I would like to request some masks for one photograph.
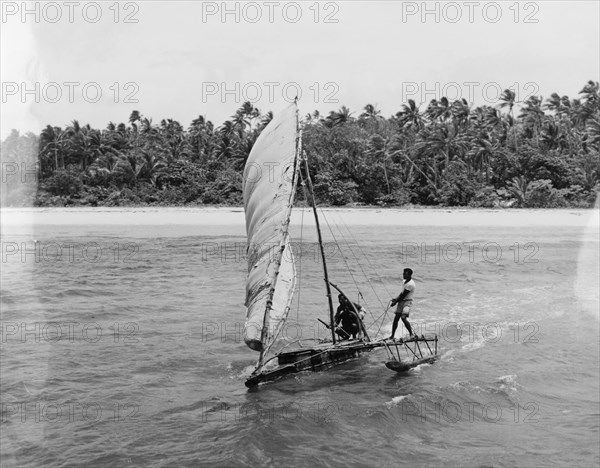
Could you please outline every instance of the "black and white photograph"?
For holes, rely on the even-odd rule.
[[[599,467],[600,458],[600,0],[405,1],[395,0],[202,1],[196,0],[1,1],[0,42],[0,333],[0,467],[241,467],[338,468],[454,467],[482,468]]]

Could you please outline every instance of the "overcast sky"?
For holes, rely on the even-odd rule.
[[[164,118],[174,118],[186,126],[200,114],[219,125],[246,100],[254,100],[261,111],[282,109],[297,93],[302,115],[317,109],[325,114],[346,104],[357,117],[366,103],[375,104],[386,117],[397,112],[409,98],[424,105],[436,96],[463,97],[474,104],[496,104],[500,90],[512,87],[521,101],[532,94],[548,97],[553,91],[574,98],[588,80],[600,80],[600,1],[570,1],[432,2],[371,1],[303,2],[227,2],[227,13],[222,2],[30,2],[26,13],[21,2],[2,2],[1,61],[3,138],[13,129],[38,132],[47,124],[64,126],[74,119],[102,128],[109,122],[126,122],[133,109],[157,123]]]

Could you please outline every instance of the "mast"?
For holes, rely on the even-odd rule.
[[[323,245],[319,221],[313,189],[312,183],[309,171],[307,158],[305,152],[303,152],[303,160],[305,164],[306,178],[310,195],[315,219],[319,245],[322,258],[324,276],[330,313],[330,326],[333,344],[335,344],[336,340],[334,326],[334,315],[332,298],[330,285],[329,281],[325,255]]]

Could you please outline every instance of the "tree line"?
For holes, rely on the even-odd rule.
[[[368,104],[356,114],[344,106],[324,116],[317,111],[303,117],[303,146],[309,157],[317,202],[323,205],[345,205],[352,204],[385,206],[422,205],[488,207],[592,207],[599,188],[600,158],[600,90],[598,82],[588,81],[575,99],[553,93],[547,99],[534,95],[518,103],[514,92],[508,89],[503,92],[497,105],[472,107],[464,99],[451,102],[445,97],[430,101],[423,109],[410,99],[392,116],[386,119],[374,105]],[[136,110],[132,112],[127,123],[109,123],[105,129],[97,129],[74,120],[64,128],[47,125],[39,135],[14,131],[1,143],[3,206],[59,206],[240,205],[243,168],[253,144],[273,116],[272,112],[262,113],[247,101],[226,121],[218,127],[201,115],[185,129],[177,120],[165,119],[156,124]]]

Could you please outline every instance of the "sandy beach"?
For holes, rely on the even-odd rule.
[[[599,208],[586,210],[566,209],[562,210],[538,209],[483,210],[473,209],[436,209],[418,208],[410,209],[390,208],[386,209],[374,208],[325,208],[321,210],[325,217],[343,218],[345,224],[360,225],[456,226],[584,226],[597,228],[600,224]],[[131,208],[127,207],[103,208],[79,208],[3,208],[0,212],[1,226],[52,225],[144,225],[150,226],[171,225],[245,225],[243,207],[155,207]],[[303,219],[305,224],[314,224],[312,210],[295,208],[292,215],[292,223],[299,225]]]

